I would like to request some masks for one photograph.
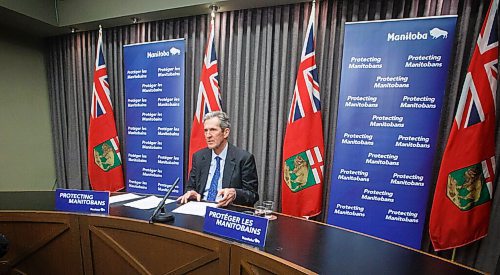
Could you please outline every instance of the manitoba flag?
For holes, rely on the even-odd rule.
[[[324,147],[318,76],[315,59],[314,42],[314,26],[315,4],[313,3],[302,52],[293,96],[284,140],[283,151],[282,203],[282,212],[289,215],[310,217],[318,215],[321,211],[322,205],[322,196],[324,157]]]
[[[449,138],[444,153],[436,187],[429,223],[430,236],[435,250],[451,249],[462,246],[477,240],[487,235],[492,198],[495,167],[495,140],[496,106],[495,99],[497,87],[498,59],[497,14],[498,0],[492,0],[480,33],[468,70]]]
[[[90,184],[94,190],[105,191],[117,191],[124,188],[124,184],[119,142],[117,135],[116,126],[110,97],[107,70],[103,54],[102,41],[102,32],[100,28],[99,34],[93,83],[93,87],[88,142],[88,169]]]
[[[219,90],[218,75],[217,62],[214,39],[214,19],[211,20],[210,32],[207,44],[203,61],[195,113],[192,126],[189,149],[188,173],[191,169],[192,161],[192,155],[199,150],[208,147],[204,135],[203,117],[207,113],[222,110],[221,105],[221,95]]]

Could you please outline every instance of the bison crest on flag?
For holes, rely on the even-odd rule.
[[[452,172],[448,175],[447,187],[446,190],[447,196],[460,210],[465,211],[469,210],[479,205],[486,203],[491,199],[490,187],[491,183],[487,166],[486,161],[481,162]]]
[[[99,166],[102,170],[107,172],[112,169],[121,165],[121,160],[119,155],[117,151],[117,147],[115,143],[110,139],[94,147],[93,152],[94,150],[94,160],[97,166]]]
[[[284,180],[292,192],[297,192],[312,186],[321,182],[320,174],[322,176],[323,166],[323,162],[321,154],[318,147],[314,147],[313,149],[306,150],[287,159],[284,166]]]

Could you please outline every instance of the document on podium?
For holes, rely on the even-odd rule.
[[[191,201],[179,207],[172,211],[174,213],[184,214],[200,216],[204,217],[205,215],[207,206],[214,207],[218,204],[214,203],[204,202]]]
[[[154,196],[149,196],[143,199],[130,202],[131,203],[124,204],[124,206],[132,207],[133,208],[145,210],[148,209],[152,209],[158,206],[158,205],[162,199],[162,198]],[[170,199],[166,199],[165,204],[169,204],[170,203],[175,202],[175,200]]]
[[[143,197],[132,193],[125,193],[127,194],[122,194],[118,195],[110,196],[109,200],[109,204],[135,199],[141,198]]]

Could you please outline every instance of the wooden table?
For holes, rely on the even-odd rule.
[[[126,207],[122,203],[112,204],[109,216],[54,212],[54,192],[0,192],[0,233],[5,234],[11,243],[9,251],[0,261],[0,274],[224,274],[481,274],[481,272],[448,261],[426,253],[361,234],[319,223],[278,214],[278,218],[269,222],[269,228],[265,247],[261,249],[227,239],[203,233],[203,217],[175,214],[175,221],[163,224],[148,224],[153,210],[139,210]],[[240,211],[245,208],[233,206],[232,210]],[[167,206],[171,210],[178,206],[174,203]]]

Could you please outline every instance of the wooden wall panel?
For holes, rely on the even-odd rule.
[[[243,245],[231,245],[231,265],[230,270],[233,275],[275,274],[285,274],[289,275],[302,274],[316,274],[316,273],[292,263],[258,250],[257,248],[247,247]]]
[[[0,233],[4,234],[8,239],[10,243],[8,252],[0,261],[0,274],[83,274],[83,269],[81,253],[80,235],[78,223],[78,216],[69,214],[41,212],[37,213],[7,212],[0,212]]]
[[[229,274],[229,245],[219,239],[204,234],[166,225],[150,225],[146,222],[119,218],[105,217],[89,217],[80,218],[85,271],[86,274],[207,274]]]

